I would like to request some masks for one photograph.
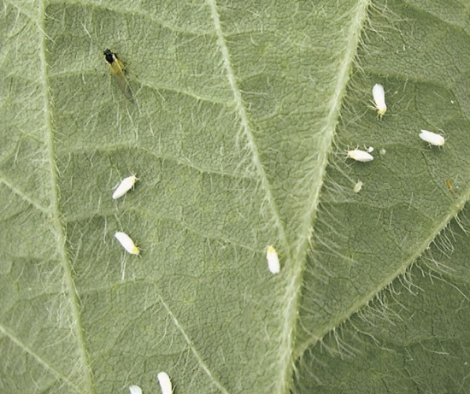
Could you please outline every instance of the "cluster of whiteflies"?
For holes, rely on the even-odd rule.
[[[125,77],[126,70],[123,63],[119,58],[117,54],[108,49],[104,51],[105,59],[111,70],[111,72],[116,78],[118,85],[128,99],[132,102],[134,101],[130,87]],[[135,174],[122,179],[112,195],[113,200],[119,199],[133,188],[138,179]],[[115,237],[121,245],[129,254],[140,255],[140,250],[129,235],[124,232],[120,231],[115,233]],[[268,267],[271,273],[276,274],[280,272],[280,264],[277,252],[273,246],[267,247],[267,255]],[[167,373],[161,371],[157,376],[161,388],[162,394],[171,394],[173,393],[171,380]],[[142,394],[142,389],[136,385],[129,386],[130,394]]]
[[[123,196],[133,188],[135,184],[138,179],[134,174],[122,180],[113,193],[112,198],[117,199]],[[131,254],[138,255],[140,254],[140,249],[135,244],[133,240],[124,232],[116,232],[115,237],[126,251]],[[267,255],[268,267],[271,273],[276,274],[280,272],[280,265],[279,258],[277,252],[273,246],[269,246],[267,249]]]
[[[385,115],[387,108],[384,87],[380,84],[375,84],[372,90],[373,98],[378,115],[380,119]],[[133,188],[138,179],[135,174],[123,179],[113,193],[112,198],[117,199],[123,196]],[[365,150],[355,149],[347,151],[347,157],[359,162],[371,162],[375,157],[371,154],[374,150],[374,147],[369,147]],[[131,254],[140,255],[140,249],[135,244],[133,240],[124,232],[116,232],[115,237],[126,251]],[[266,256],[268,264],[268,268],[271,273],[276,274],[280,272],[280,263],[278,254],[276,250],[273,246],[268,246]],[[443,146],[445,142],[445,138],[441,135],[427,130],[421,130],[419,137],[423,140],[434,146]],[[357,193],[362,189],[363,183],[359,181],[354,185],[354,191]]]
[[[372,90],[373,98],[377,112],[378,117],[382,119],[387,110],[387,107],[385,99],[385,92],[383,86],[380,84],[375,84]],[[425,130],[421,130],[419,137],[423,140],[431,145],[436,146],[443,146],[445,143],[445,138],[440,134]],[[347,157],[359,162],[368,162],[373,160],[374,158],[371,154],[374,148],[371,147],[366,151],[359,149],[349,150],[347,153]]]

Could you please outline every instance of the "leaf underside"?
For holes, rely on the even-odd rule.
[[[126,393],[133,383],[146,393],[159,392],[156,374],[163,370],[171,376],[176,393],[345,393],[470,392],[470,313],[469,181],[470,177],[470,4],[466,1],[320,1],[180,2],[2,2],[0,9],[4,44],[1,48],[0,116],[3,120],[0,159],[1,242],[0,277],[0,393]],[[109,47],[125,64],[132,102],[123,95],[105,63],[102,52]],[[384,85],[388,111],[380,121],[370,101],[373,84]],[[128,255],[114,239],[115,231],[125,231],[141,249],[141,257]],[[267,245],[274,245],[281,259],[281,272],[275,276],[268,271],[265,255]],[[134,173],[140,179],[122,199],[110,198],[120,180]],[[365,164],[346,159],[346,150],[373,147],[374,160]],[[444,147],[431,147],[417,137],[421,128],[445,135]]]

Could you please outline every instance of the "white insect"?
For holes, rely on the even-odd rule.
[[[172,385],[170,378],[166,372],[161,372],[157,374],[157,378],[159,382],[161,388],[162,394],[173,394]]]
[[[268,263],[268,267],[271,273],[276,274],[280,273],[280,265],[279,258],[277,252],[273,246],[268,246],[266,256]]]
[[[113,193],[112,197],[113,199],[117,199],[121,197],[129,191],[134,185],[138,179],[135,175],[133,175],[123,179]]]
[[[359,193],[363,186],[363,182],[361,181],[359,181],[354,185],[353,190],[355,193]]]
[[[385,92],[383,86],[380,84],[375,84],[372,90],[373,99],[377,110],[377,114],[380,119],[382,119],[383,115],[387,112],[387,107],[385,101]]]
[[[134,242],[126,233],[122,232],[115,232],[115,237],[126,251],[131,254],[138,255],[140,254],[140,249],[136,246]]]
[[[348,151],[347,156],[347,157],[355,160],[361,162],[368,162],[373,160],[374,158],[371,154],[365,151],[357,149],[352,150]]]
[[[139,386],[135,385],[130,385],[132,386],[129,386],[130,393],[133,394],[142,394],[142,390]]]
[[[432,145],[437,146],[443,146],[445,143],[445,139],[442,135],[432,132],[425,130],[421,130],[421,132],[419,135],[420,138],[425,141]]]

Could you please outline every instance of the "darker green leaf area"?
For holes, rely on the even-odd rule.
[[[470,247],[467,233],[454,222],[436,241],[435,246],[424,255],[408,273],[370,304],[341,326],[339,330],[326,336],[323,341],[307,351],[299,364],[299,376],[310,376],[311,379],[300,378],[296,383],[299,393],[357,393],[361,392],[380,393],[448,393],[469,392],[470,384],[467,378],[470,372],[470,366],[468,362],[470,343],[470,316],[468,312],[470,267],[469,263]],[[467,208],[462,213],[466,218],[470,213]]]
[[[440,3],[434,2],[431,16],[425,3],[408,4],[397,2],[392,5],[393,13],[371,14],[371,27],[378,33],[368,35],[359,53],[360,70],[354,73],[349,85],[342,122],[338,129],[339,149],[329,168],[315,225],[314,246],[306,271],[300,313],[300,326],[295,387],[300,393],[350,393],[467,392],[470,387],[467,377],[470,371],[467,362],[470,339],[467,310],[469,289],[468,209],[461,211],[469,197],[470,171],[468,132],[469,128],[470,52],[468,27],[463,27],[459,17]],[[360,112],[364,98],[375,82],[385,85],[388,111],[381,122],[370,112]],[[358,163],[342,159],[341,151],[374,146],[374,162]],[[444,148],[432,147],[417,138],[421,128],[441,133],[447,138]],[[358,180],[364,183],[359,194],[352,190]]]

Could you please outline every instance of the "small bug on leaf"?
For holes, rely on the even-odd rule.
[[[449,191],[453,194],[455,194],[455,191],[452,184],[450,179],[448,178],[446,178],[446,184]]]
[[[372,90],[373,98],[377,112],[378,117],[381,119],[386,112],[387,111],[387,107],[385,101],[385,92],[383,86],[380,84],[375,84]]]
[[[361,190],[363,186],[363,182],[361,181],[359,181],[354,185],[353,190],[355,193],[359,193]]]
[[[172,385],[169,375],[165,372],[161,372],[157,374],[157,378],[159,382],[161,388],[162,394],[173,394]]]
[[[139,255],[140,253],[140,249],[136,246],[134,242],[126,233],[122,232],[115,232],[115,237],[119,242],[124,249],[129,253],[135,255]]]
[[[139,386],[135,385],[133,385],[129,386],[129,388],[130,394],[142,394],[142,390]]]
[[[360,162],[368,162],[373,160],[374,158],[371,154],[365,151],[359,149],[356,149],[348,151],[347,156],[347,157]]]
[[[445,143],[445,139],[442,135],[432,132],[425,130],[421,130],[419,137],[423,140],[434,146],[443,146]]]
[[[112,76],[113,75],[118,86],[128,100],[134,103],[133,95],[126,77],[126,70],[123,62],[119,58],[117,54],[108,49],[106,49],[103,53],[105,60],[110,68]]]
[[[129,191],[134,185],[138,179],[135,175],[133,175],[123,179],[113,193],[112,197],[113,199],[117,199],[121,197]]]
[[[268,263],[268,267],[271,273],[276,274],[280,272],[280,264],[278,255],[276,249],[272,246],[268,246],[266,256]]]

